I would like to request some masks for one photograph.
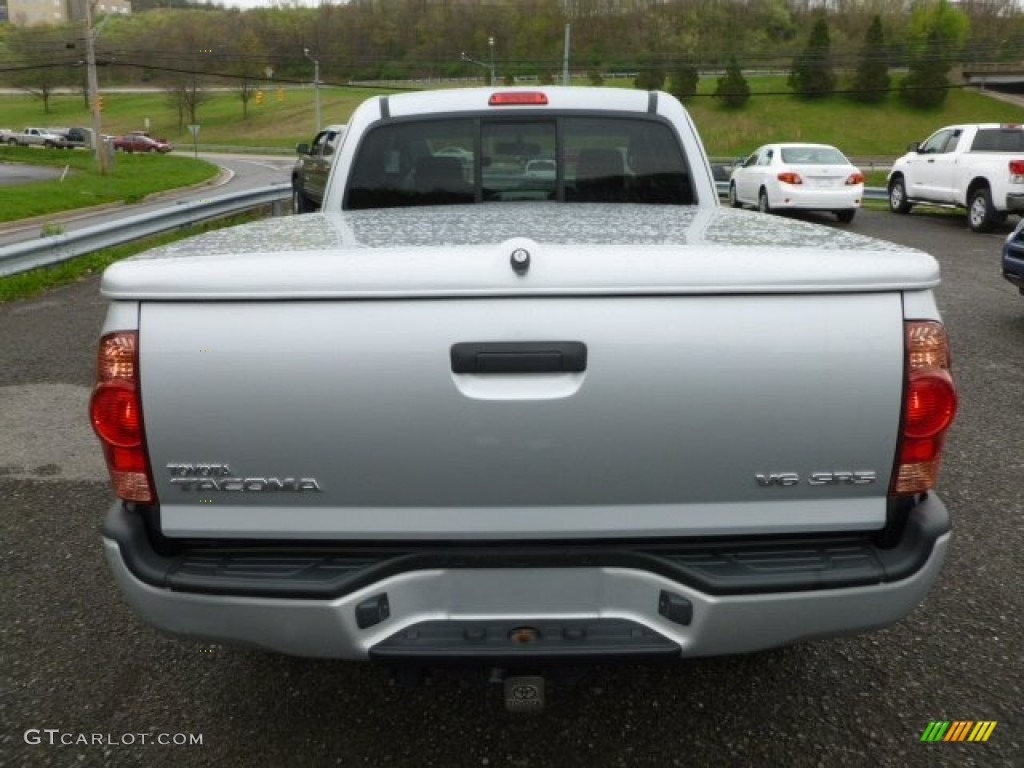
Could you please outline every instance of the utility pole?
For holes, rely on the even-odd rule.
[[[566,23],[565,27],[564,50],[563,75],[563,86],[570,86],[569,62],[570,44],[570,37],[571,25]]]
[[[304,51],[305,57],[314,63],[314,80],[315,102],[316,130],[318,134],[321,130],[320,84],[319,65],[318,59],[312,56],[309,49],[305,47]]]
[[[98,172],[102,175],[107,175],[108,169],[106,146],[102,139],[102,131],[95,49],[95,38],[92,23],[92,5],[90,0],[81,0],[85,25],[86,59],[88,91],[91,113],[91,118],[93,137],[93,144]]]

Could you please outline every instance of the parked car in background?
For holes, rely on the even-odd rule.
[[[809,210],[833,212],[839,221],[846,223],[852,221],[863,197],[864,175],[836,147],[822,144],[784,143],[761,146],[743,164],[733,170],[730,179],[728,198],[732,208],[751,204],[766,213],[781,210]]]
[[[335,152],[345,132],[345,124],[328,126],[315,135],[312,144],[301,143],[295,148],[299,156],[292,170],[293,210],[296,213],[306,213],[318,211],[322,203],[328,176]]]
[[[1014,230],[1007,238],[1004,243],[1002,253],[1002,271],[1004,278],[1017,287],[1021,294],[1024,295],[1024,219],[1023,217]]]
[[[472,166],[474,156],[472,151],[456,146],[448,146],[440,149],[432,153],[434,157],[453,157],[459,160],[465,168]]]
[[[4,135],[3,140],[11,146],[42,146],[46,148],[54,148],[65,146],[65,140],[64,136],[53,132],[45,128],[27,127],[21,132],[12,132]]]
[[[986,233],[1006,221],[1008,214],[1024,214],[1024,125],[984,123],[947,126],[938,130],[923,142],[914,142],[909,146],[906,154],[896,160],[888,177],[889,208],[894,213],[907,214],[915,204],[967,209],[967,224],[972,231]]]
[[[63,142],[60,146],[67,148],[92,148],[92,130],[88,128],[76,127],[69,128],[49,128],[51,132],[62,137]]]
[[[154,152],[165,153],[172,151],[173,145],[161,139],[156,139],[137,132],[113,138],[113,146],[115,150],[131,153],[137,152],[148,153]]]
[[[554,180],[556,177],[556,162],[552,159],[535,159],[527,162],[524,172],[524,175],[530,178],[538,178]]]

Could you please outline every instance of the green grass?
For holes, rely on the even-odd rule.
[[[209,93],[209,100],[200,106],[198,116],[200,128],[197,140],[198,144],[217,145],[276,147],[291,153],[297,143],[310,141],[315,133],[314,91],[310,88],[266,89],[262,105],[257,105],[255,98],[249,101],[249,118],[242,119],[242,104],[236,92],[214,91]],[[179,131],[177,114],[164,92],[124,93],[107,91],[103,93],[102,132],[112,136],[146,128],[153,135],[170,141],[184,151],[192,147],[193,140],[186,123]],[[51,113],[44,113],[41,102],[27,95],[0,96],[0,111],[4,127],[18,131],[27,126],[91,126],[91,118],[80,95],[62,94],[51,98]],[[356,106],[370,96],[393,91],[350,88],[322,87],[320,93],[323,124],[345,123]]]
[[[1024,122],[1024,108],[1003,102],[974,91],[951,89],[943,108],[935,111],[912,110],[904,105],[895,92],[879,105],[863,105],[841,95],[818,100],[809,100],[791,96],[758,95],[788,91],[784,77],[758,77],[749,79],[752,95],[744,109],[730,111],[710,96],[716,84],[713,80],[702,79],[698,96],[689,100],[687,106],[710,155],[714,157],[745,156],[762,144],[779,141],[803,141],[833,144],[850,156],[892,158],[901,155],[910,142],[923,140],[938,128],[948,124],[986,122]]]
[[[235,225],[258,218],[257,213],[247,213],[216,220],[194,227],[161,234],[142,240],[89,254],[54,265],[0,278],[0,303],[32,297],[59,286],[75,282],[101,272],[111,263],[154,247],[186,238],[207,231]]]
[[[63,174],[53,179],[20,185],[0,187],[0,222],[18,220],[116,201],[136,202],[153,193],[195,184],[214,177],[219,169],[208,162],[184,156],[144,154],[116,154],[112,171],[103,177],[97,173],[92,153],[81,150],[46,150],[39,148],[0,147],[0,162],[23,162],[60,168]]]
[[[834,144],[850,156],[891,158],[900,155],[910,141],[921,140],[943,125],[961,122],[1024,122],[1024,109],[972,91],[952,89],[942,110],[922,111],[908,109],[894,92],[880,105],[862,105],[842,95],[811,101],[788,95],[767,95],[788,92],[784,76],[752,76],[747,79],[753,96],[741,110],[728,110],[711,96],[717,83],[713,77],[701,80],[699,94],[687,104],[711,157],[724,158],[746,155],[761,144],[776,141],[810,141]],[[241,102],[235,92],[215,91],[199,110],[199,144],[275,147],[290,151],[296,143],[310,140],[314,132],[314,93],[309,87],[280,90],[266,89],[262,106],[250,101],[248,120],[241,117]],[[120,93],[107,91],[104,95],[103,133],[115,134],[144,129],[148,118],[151,133],[186,148],[193,142],[187,128],[178,129],[177,115],[164,93]],[[51,115],[44,114],[41,102],[27,95],[0,96],[0,109],[5,126],[18,130],[28,125],[91,125],[80,94],[54,96]],[[322,123],[346,123],[353,109],[368,96],[391,91],[362,88],[326,87],[321,89]],[[628,86],[628,81],[609,81],[610,88]]]

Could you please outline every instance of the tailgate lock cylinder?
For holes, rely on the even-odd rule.
[[[526,249],[518,248],[512,251],[510,258],[510,263],[513,270],[517,275],[523,276],[528,272],[530,265],[530,254]]]

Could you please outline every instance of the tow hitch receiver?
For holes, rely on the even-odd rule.
[[[527,712],[539,712],[543,710],[545,705],[545,678],[541,676],[513,676],[504,678],[504,694],[506,709],[510,712],[522,713]]]

